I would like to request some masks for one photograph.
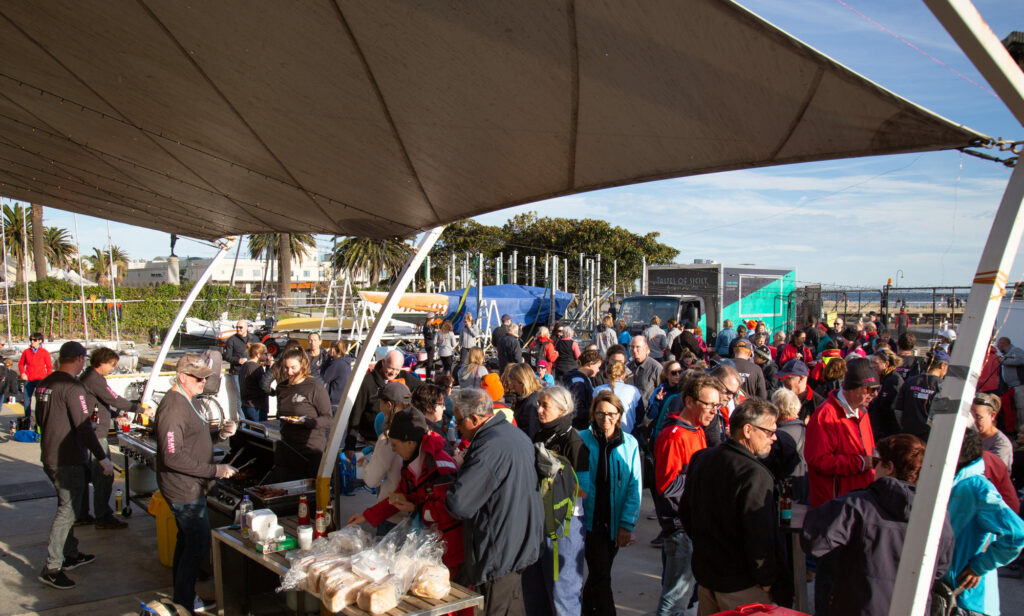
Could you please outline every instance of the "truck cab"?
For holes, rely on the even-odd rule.
[[[650,324],[651,319],[655,316],[659,317],[663,326],[670,319],[675,319],[679,322],[688,321],[699,326],[706,331],[704,298],[696,295],[640,295],[626,298],[621,301],[618,318],[625,321],[627,329],[633,336],[641,334]]]

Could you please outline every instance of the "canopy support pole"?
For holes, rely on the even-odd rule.
[[[152,395],[158,377],[171,345],[186,315],[209,280],[218,264],[240,238],[236,236],[229,236],[218,241],[220,249],[202,274],[198,279],[182,304],[164,339],[147,381],[141,400],[144,404],[152,405]]]
[[[431,229],[423,234],[415,251],[408,261],[392,287],[376,315],[374,322],[361,346],[351,373],[332,421],[327,446],[321,461],[316,480],[316,497],[317,507],[325,508],[330,498],[329,484],[337,462],[337,457],[348,431],[349,420],[359,391],[365,378],[375,351],[387,326],[398,307],[398,302],[433,246],[441,236],[443,225]]]
[[[3,251],[3,269],[4,297],[6,321],[6,327],[7,333],[6,340],[9,344],[12,340],[9,291],[10,289],[7,258],[8,246],[6,240],[6,217],[5,212],[0,211],[0,240],[2,240]]]
[[[1024,232],[1024,217],[1020,216],[1024,192],[1024,165],[1018,165],[1011,176],[993,222],[971,289],[951,359],[951,364],[941,392],[932,405],[934,418],[896,579],[896,592],[890,607],[889,616],[918,615],[924,614],[933,575],[937,549],[964,432],[971,421],[969,410],[1007,279]],[[969,0],[925,0],[926,4],[1020,122],[1024,125],[1024,76]],[[955,579],[960,572],[950,572]]]
[[[115,350],[120,350],[119,321],[117,308],[116,285],[115,281],[116,275],[116,271],[112,253],[113,248],[110,230],[109,219],[106,223],[108,238],[108,256],[110,271],[110,278],[113,306],[112,310],[114,319],[115,331]]]

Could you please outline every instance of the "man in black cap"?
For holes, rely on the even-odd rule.
[[[177,363],[174,385],[164,396],[156,411],[155,427],[158,451],[157,460],[157,480],[159,488],[174,515],[177,526],[177,543],[173,564],[173,601],[192,612],[206,607],[194,590],[200,567],[210,548],[210,524],[207,511],[206,494],[209,483],[215,478],[229,478],[238,471],[228,464],[213,464],[214,431],[219,442],[235,434],[236,427],[233,421],[227,420],[217,430],[209,425],[203,412],[195,407],[192,399],[202,392],[207,378],[214,372],[199,354],[185,354]]]
[[[378,410],[378,398],[385,385],[389,382],[401,382],[411,391],[417,389],[422,383],[420,377],[404,369],[405,356],[401,350],[393,349],[381,360],[377,362],[374,368],[363,381],[357,396],[350,416],[348,428],[349,433],[345,445],[345,450],[354,450],[359,436],[367,443],[373,443],[378,438],[374,423]]]
[[[68,341],[59,349],[59,369],[40,381],[33,392],[38,421],[41,431],[41,459],[44,470],[56,490],[57,510],[50,529],[47,562],[37,579],[50,586],[60,589],[72,589],[76,584],[63,573],[95,560],[93,555],[81,553],[72,527],[75,520],[74,505],[79,502],[86,487],[84,470],[90,451],[106,475],[113,475],[113,467],[93,428],[91,421],[92,412],[86,400],[88,394],[76,377],[82,370],[85,361],[86,349],[78,342]]]
[[[753,345],[748,339],[739,338],[734,342],[733,353],[733,362],[736,370],[739,374],[745,391],[750,395],[766,400],[768,399],[767,387],[762,370],[750,359],[753,353]]]
[[[768,396],[770,397],[776,390],[780,388],[781,384],[777,377],[778,370],[778,366],[772,359],[770,350],[767,346],[758,343],[756,339],[764,340],[765,334],[761,333],[755,335],[753,359],[755,364],[761,369],[764,378]]]
[[[501,317],[501,324],[492,331],[492,336],[491,338],[492,346],[497,347],[502,337],[507,334],[513,318],[508,314],[503,314]]]
[[[801,404],[799,416],[801,420],[806,421],[820,405],[824,402],[824,398],[807,386],[809,371],[806,364],[801,359],[791,359],[785,363],[776,374],[776,378],[780,381],[782,386],[796,394]]]
[[[934,398],[941,388],[941,383],[947,373],[950,357],[945,351],[938,349],[931,352],[925,373],[912,376],[904,382],[897,394],[893,409],[901,424],[903,432],[916,436],[927,442],[930,432],[930,409]]]

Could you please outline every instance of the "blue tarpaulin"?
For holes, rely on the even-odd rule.
[[[509,314],[514,322],[529,325],[533,323],[546,323],[549,317],[551,302],[550,290],[546,288],[508,284],[504,285],[484,285],[483,296],[487,303],[496,302],[498,315]],[[458,289],[442,293],[450,298],[448,312],[444,318],[453,322],[456,330],[461,330],[463,316],[467,313],[477,317],[476,287],[470,287],[461,310],[459,304],[466,289]],[[556,320],[563,316],[573,297],[570,293],[557,291],[555,295],[555,316]]]

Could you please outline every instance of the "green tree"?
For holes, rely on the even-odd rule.
[[[31,220],[26,228],[26,210],[19,204],[11,205],[3,204],[5,230],[4,234],[6,241],[5,249],[7,254],[15,260],[16,270],[16,284],[22,284],[25,280],[25,269],[27,264],[26,243],[31,234]]]
[[[393,280],[404,266],[413,251],[412,247],[404,240],[400,238],[375,239],[359,237],[348,237],[337,242],[332,254],[332,264],[336,269],[349,271],[350,275],[356,272],[367,272],[371,286],[376,286],[382,280]]]
[[[55,268],[70,270],[76,267],[77,248],[70,235],[66,229],[57,227],[45,227],[44,236],[44,244],[47,261]]]
[[[278,298],[290,297],[291,292],[291,268],[292,260],[306,258],[316,249],[316,238],[311,234],[291,233],[281,234],[252,234],[248,236],[248,248],[250,257],[254,259],[270,258],[278,258]]]
[[[109,251],[95,248],[92,255],[85,256],[84,260],[88,263],[88,274],[94,278],[99,286],[109,285],[111,272],[110,265],[112,259],[114,267],[114,278],[116,282],[120,282],[126,273],[128,262],[128,254],[122,249],[115,245]]]

